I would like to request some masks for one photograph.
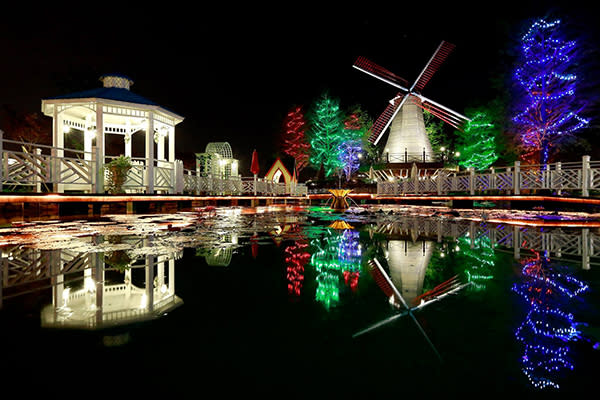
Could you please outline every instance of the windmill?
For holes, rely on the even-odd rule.
[[[384,111],[375,122],[369,140],[372,144],[377,145],[387,128],[390,127],[390,132],[385,149],[389,162],[431,161],[432,149],[425,128],[422,110],[426,110],[458,130],[468,118],[422,95],[421,92],[454,48],[454,44],[442,41],[426,65],[412,85],[404,79],[363,57],[359,57],[352,67],[383,81],[399,89],[396,96],[392,98]]]

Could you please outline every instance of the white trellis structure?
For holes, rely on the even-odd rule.
[[[204,153],[196,153],[196,171],[199,176],[221,178],[219,179],[238,178],[238,167],[239,163],[237,159],[233,158],[233,153],[230,144],[227,142],[211,142],[207,144]]]
[[[78,183],[86,183],[81,170],[88,172],[91,168],[84,168],[93,163],[98,166],[93,172],[96,192],[103,192],[103,165],[111,158],[120,154],[110,155],[106,154],[106,135],[118,135],[123,137],[123,156],[132,157],[132,135],[139,133],[145,135],[145,156],[141,158],[132,158],[133,167],[125,187],[138,187],[139,191],[150,193],[157,191],[172,192],[176,166],[175,153],[175,126],[183,121],[182,117],[130,91],[133,81],[126,76],[118,75],[105,75],[100,78],[104,87],[66,95],[42,99],[42,113],[53,118],[52,131],[52,162],[54,191],[79,190]],[[71,134],[75,131],[83,132],[84,148],[78,157],[84,165],[77,170],[72,163],[65,161],[65,135]],[[62,175],[76,175],[82,177],[83,182],[71,182],[63,180]],[[153,148],[156,142],[157,148],[156,155]],[[168,142],[168,151],[164,151]]]

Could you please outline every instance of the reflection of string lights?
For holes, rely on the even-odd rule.
[[[530,308],[525,319],[515,332],[516,338],[525,346],[523,355],[521,359],[523,366],[522,371],[534,387],[541,389],[548,387],[559,388],[554,376],[559,371],[563,369],[574,370],[574,365],[569,358],[570,351],[569,342],[579,339],[581,334],[578,328],[580,324],[575,321],[572,313],[562,310],[568,305],[565,301],[581,294],[589,289],[588,285],[571,276],[552,271],[549,265],[547,254],[542,258],[539,253],[534,252],[535,256],[524,261],[522,272],[524,282],[513,286],[512,290],[523,298]]]
[[[308,243],[297,241],[292,245],[288,246],[285,250],[286,256],[285,260],[287,267],[287,271],[288,293],[296,296],[300,296],[304,278],[304,265],[310,260],[310,253],[304,250],[308,247]]]
[[[328,308],[338,303],[340,298],[340,289],[339,285],[340,281],[339,273],[341,272],[343,276],[345,284],[349,286],[352,291],[357,291],[362,255],[362,250],[359,241],[359,232],[351,229],[344,229],[342,233],[332,229],[325,233],[322,239],[314,239],[311,243],[315,251],[311,257],[311,265],[316,269],[319,274],[316,279],[317,283],[315,298]]]
[[[464,271],[468,281],[471,282],[473,290],[486,290],[487,282],[493,279],[493,270],[495,265],[496,259],[494,247],[489,237],[485,236],[481,236],[476,238],[469,238],[468,234],[457,239],[457,244],[453,249],[461,259],[460,264],[464,266]]]

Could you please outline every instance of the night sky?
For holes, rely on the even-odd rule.
[[[178,159],[190,160],[196,152],[203,152],[208,142],[229,141],[235,157],[241,160],[241,175],[248,175],[252,150],[257,148],[264,173],[275,159],[284,115],[294,105],[308,106],[326,90],[339,99],[344,109],[359,103],[375,120],[397,90],[351,67],[355,59],[362,55],[411,82],[415,79],[442,40],[456,44],[455,50],[422,92],[425,96],[457,111],[491,100],[499,93],[490,84],[490,78],[509,73],[511,59],[507,51],[522,32],[523,22],[552,12],[584,30],[590,46],[598,45],[597,14],[581,3],[569,1],[570,8],[554,5],[536,6],[523,2],[480,2],[477,7],[457,6],[454,1],[438,7],[434,3],[413,1],[414,6],[423,3],[424,7],[417,10],[368,1],[351,5],[326,5],[308,2],[276,2],[275,7],[255,4],[241,6],[231,3],[214,4],[190,2],[180,6],[175,2],[164,2],[160,6],[126,6],[119,3],[98,3],[101,9],[44,7],[28,4],[26,9],[15,9],[0,16],[0,103],[27,112],[39,112],[42,98],[98,87],[100,75],[116,72],[129,76],[134,82],[133,91],[186,118],[176,129]]]

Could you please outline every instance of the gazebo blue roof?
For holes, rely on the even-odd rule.
[[[58,100],[81,99],[94,98],[103,99],[136,104],[146,105],[159,107],[164,110],[177,115],[176,113],[166,108],[161,106],[155,102],[135,93],[131,92],[128,87],[134,83],[128,76],[120,74],[112,74],[106,74],[101,76],[100,79],[102,81],[106,78],[121,78],[128,81],[127,88],[115,86],[106,86],[62,95],[44,98],[43,100]]]
[[[159,106],[158,104],[144,97],[134,93],[129,90],[123,88],[109,87],[102,87],[63,95],[46,98],[45,100],[58,100],[73,99],[94,98],[98,98],[147,105]]]

